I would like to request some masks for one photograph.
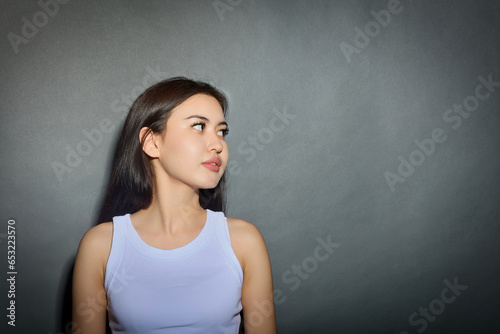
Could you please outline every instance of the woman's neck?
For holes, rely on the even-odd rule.
[[[169,233],[173,233],[180,231],[194,223],[204,220],[206,213],[199,203],[199,191],[180,181],[170,177],[164,173],[157,171],[156,176],[156,183],[154,188],[152,201],[148,208],[141,210],[133,215],[137,221],[142,221],[150,227],[158,231]]]

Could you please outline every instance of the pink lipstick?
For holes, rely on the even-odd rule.
[[[221,162],[221,161],[218,157],[214,157],[202,163],[203,166],[212,171],[218,172],[220,168]]]

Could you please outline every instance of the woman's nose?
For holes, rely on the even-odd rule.
[[[215,151],[219,154],[222,150],[223,149],[222,140],[218,134],[216,133],[209,135],[208,146],[209,151]]]

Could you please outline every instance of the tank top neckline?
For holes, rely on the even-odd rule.
[[[169,260],[175,260],[189,256],[199,251],[210,240],[211,234],[211,226],[213,219],[213,212],[206,208],[206,221],[201,231],[193,240],[186,244],[177,248],[167,250],[154,247],[146,243],[139,235],[132,224],[130,214],[126,214],[126,233],[127,239],[136,251],[137,251],[143,255],[151,258]]]

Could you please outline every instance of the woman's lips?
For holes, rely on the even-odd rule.
[[[220,168],[218,165],[203,163],[203,166],[212,171],[218,172]]]
[[[221,161],[218,157],[214,157],[202,163],[203,166],[212,171],[218,172],[220,168],[221,162]]]

